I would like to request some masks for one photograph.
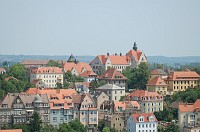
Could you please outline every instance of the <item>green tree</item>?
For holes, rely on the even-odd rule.
[[[12,127],[15,129],[22,129],[23,132],[30,132],[30,130],[29,125],[25,124],[17,124]]]
[[[62,68],[62,64],[57,61],[53,60],[50,60],[47,64],[47,66],[52,67],[58,67]]]
[[[179,128],[178,125],[174,124],[172,124],[168,126],[165,130],[165,132],[179,132]]]
[[[15,64],[10,68],[9,75],[14,77],[22,81],[29,81],[28,78],[30,77],[27,76],[26,69],[24,66],[25,65],[19,64]]]
[[[108,127],[104,127],[102,131],[103,132],[110,132],[110,128]]]
[[[123,71],[124,77],[125,75],[128,79],[128,85],[129,89],[134,89],[132,88],[139,89],[146,89],[146,85],[148,81],[150,72],[148,68],[148,64],[146,63],[140,63],[140,65],[136,68],[129,69],[129,67],[127,70]]]
[[[56,84],[57,88],[62,88],[62,84],[58,82]]]
[[[57,128],[51,125],[43,125],[40,131],[41,132],[57,132],[59,130]]]
[[[102,131],[105,126],[105,124],[104,120],[100,120],[98,124],[98,130],[101,131]]]
[[[39,114],[36,112],[34,112],[32,118],[30,122],[30,128],[31,132],[39,132],[41,128],[42,122],[42,121]]]

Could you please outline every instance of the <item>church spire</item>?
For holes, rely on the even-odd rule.
[[[136,42],[134,42],[133,49],[133,50],[137,51],[137,46]]]

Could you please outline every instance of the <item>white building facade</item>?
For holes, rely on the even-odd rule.
[[[129,118],[127,122],[127,131],[130,132],[157,132],[158,130],[158,122],[155,116],[154,115],[154,114],[141,113],[139,114],[132,114]]]

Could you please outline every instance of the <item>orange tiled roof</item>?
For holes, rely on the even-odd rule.
[[[81,72],[80,76],[88,78],[89,77],[93,76],[97,76],[97,74],[92,71],[86,71],[82,73]]]
[[[55,67],[37,67],[39,68],[32,69],[31,72],[33,74],[42,74],[46,73],[49,74],[54,73],[59,74],[63,74],[62,69],[63,68]]]
[[[36,93],[41,94],[57,94],[61,93],[64,94],[68,94],[72,95],[73,94],[77,94],[77,92],[73,89],[56,89],[46,88],[42,89],[36,88],[29,88],[26,92],[25,90],[26,93],[33,94],[38,94]]]
[[[65,62],[64,65],[65,72],[70,71],[74,68],[76,69],[79,74],[81,74],[83,71],[83,69],[86,69],[86,71],[92,71],[92,69],[89,65],[88,63],[82,62],[77,63],[77,64],[73,62]]]
[[[75,85],[81,84],[79,85],[85,85],[87,87],[85,88],[90,88],[90,86],[91,82],[76,82]]]
[[[129,63],[131,60],[132,59],[128,56],[113,55],[108,55],[110,56],[106,55],[99,55],[95,58],[100,58],[98,59],[102,62],[101,63],[105,65],[108,58],[110,59],[112,65],[129,65]],[[92,60],[91,64],[93,62]]]
[[[194,71],[175,71],[171,74],[170,75],[168,79],[175,80],[179,80],[180,78],[180,80],[195,79],[199,79],[200,76]]]
[[[144,90],[135,90],[135,91],[129,94],[128,96],[132,96],[143,97],[162,97],[162,95],[160,95],[156,92],[151,92]]]
[[[154,117],[156,123],[158,121],[153,113],[135,113],[137,114],[132,114],[133,119],[134,117],[135,122],[139,122],[139,117],[143,116],[144,118],[144,122],[149,122],[149,117],[152,116]]]
[[[115,101],[114,104],[116,110],[117,110],[121,107],[123,111],[131,104],[134,108],[134,106],[138,107],[139,110],[140,108],[140,106],[137,101],[121,101],[119,102]]]
[[[114,68],[111,68],[109,69],[104,73],[97,78],[102,79],[116,79],[123,80],[127,80],[127,78],[122,74]]]
[[[150,85],[153,86],[151,85],[156,86],[167,86],[167,84],[163,81],[165,80],[163,80],[159,77],[154,77],[154,78],[150,80],[147,84],[148,87]]]
[[[133,50],[130,50],[127,54],[127,55],[131,55],[134,56],[134,57],[136,61],[137,62],[138,62],[142,54],[143,53],[139,50],[136,51],[132,49]]]
[[[195,109],[194,105],[192,105],[180,104],[179,107],[180,112],[193,112]]]
[[[196,108],[199,107],[200,109],[200,99],[197,99],[195,103],[194,104],[195,109]]]
[[[22,64],[27,65],[47,65],[49,61],[50,60],[24,60],[20,63]]]

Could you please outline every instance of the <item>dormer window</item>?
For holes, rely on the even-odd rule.
[[[2,104],[3,109],[4,108],[8,108],[8,105],[6,104]]]
[[[149,117],[149,122],[154,122],[154,117],[152,116]]]
[[[142,116],[140,117],[139,118],[139,122],[144,122],[144,117]]]

